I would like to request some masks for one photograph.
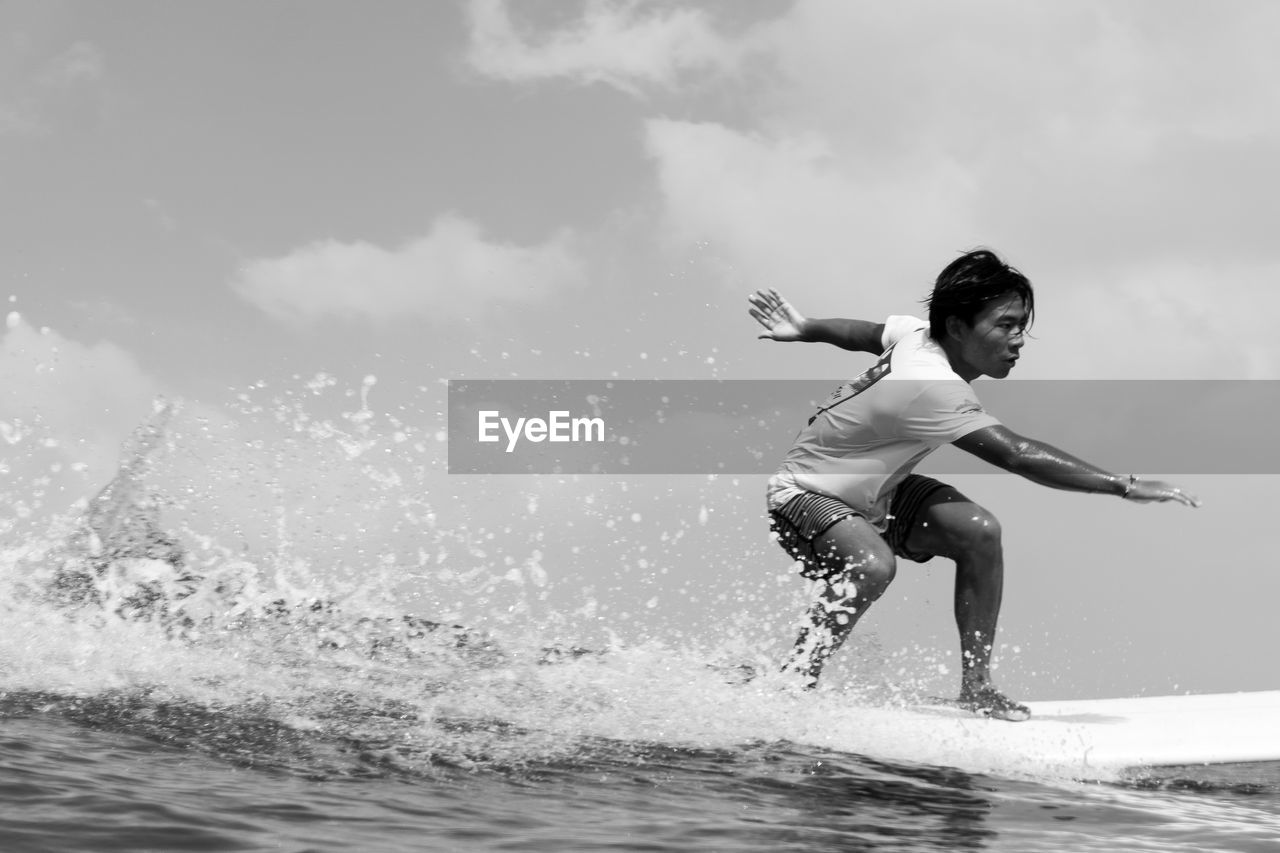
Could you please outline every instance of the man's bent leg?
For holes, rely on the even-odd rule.
[[[793,651],[784,665],[784,671],[796,672],[804,677],[807,686],[814,687],[828,658],[841,646],[860,617],[888,586],[896,573],[896,562],[891,550],[878,533],[866,520],[856,516],[849,516],[837,522],[814,539],[814,555],[805,574],[823,577],[817,598],[807,612]]]
[[[991,689],[990,663],[1003,591],[1003,555],[999,522],[989,513],[952,487],[948,486],[931,493],[918,512],[906,542],[908,549],[914,552],[931,553],[954,560],[956,564],[954,607],[963,658],[962,696]]]

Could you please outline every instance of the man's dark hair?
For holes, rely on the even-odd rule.
[[[1015,293],[1021,297],[1027,310],[1029,327],[1034,316],[1034,295],[1030,281],[1019,271],[1005,263],[992,250],[980,249],[966,253],[952,262],[938,275],[931,295],[925,302],[929,311],[930,337],[939,342],[946,337],[946,319],[953,316],[971,326],[982,307],[991,300],[1010,293]]]

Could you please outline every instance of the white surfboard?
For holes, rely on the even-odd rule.
[[[1030,720],[1014,723],[980,718],[952,706],[913,706],[906,711],[905,729],[965,747],[965,751],[1016,754],[1037,762],[1065,767],[1116,768],[1266,761],[1280,761],[1280,690],[1259,692],[1090,700],[1027,702],[1033,714]]]

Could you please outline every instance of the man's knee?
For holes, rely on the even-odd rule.
[[[829,576],[828,582],[837,592],[842,589],[849,590],[844,597],[875,600],[884,592],[896,576],[896,560],[891,551],[887,549],[867,551],[857,559],[848,560]]]
[[[878,597],[893,579],[896,573],[896,560],[891,548],[864,522],[850,519],[837,524],[815,541],[815,554],[820,562],[818,571],[833,587],[853,583],[857,588],[859,597]]]
[[[971,504],[962,511],[948,527],[947,533],[952,545],[957,551],[972,552],[985,552],[998,551],[1002,546],[1002,530],[998,519],[987,510],[975,504]]]
[[[849,566],[845,576],[864,588],[866,594],[872,597],[877,597],[886,589],[896,576],[896,560],[890,551],[883,554],[878,554],[859,564]]]

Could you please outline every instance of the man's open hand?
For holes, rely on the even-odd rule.
[[[758,335],[758,339],[769,339],[777,341],[801,341],[805,339],[802,333],[807,319],[776,292],[771,287],[768,291],[761,290],[747,297],[750,304],[749,312],[766,330]]]
[[[1134,481],[1133,485],[1125,499],[1130,501],[1143,503],[1160,502],[1178,502],[1191,507],[1199,507],[1202,503],[1199,498],[1169,483],[1155,480],[1143,480],[1139,479]]]

